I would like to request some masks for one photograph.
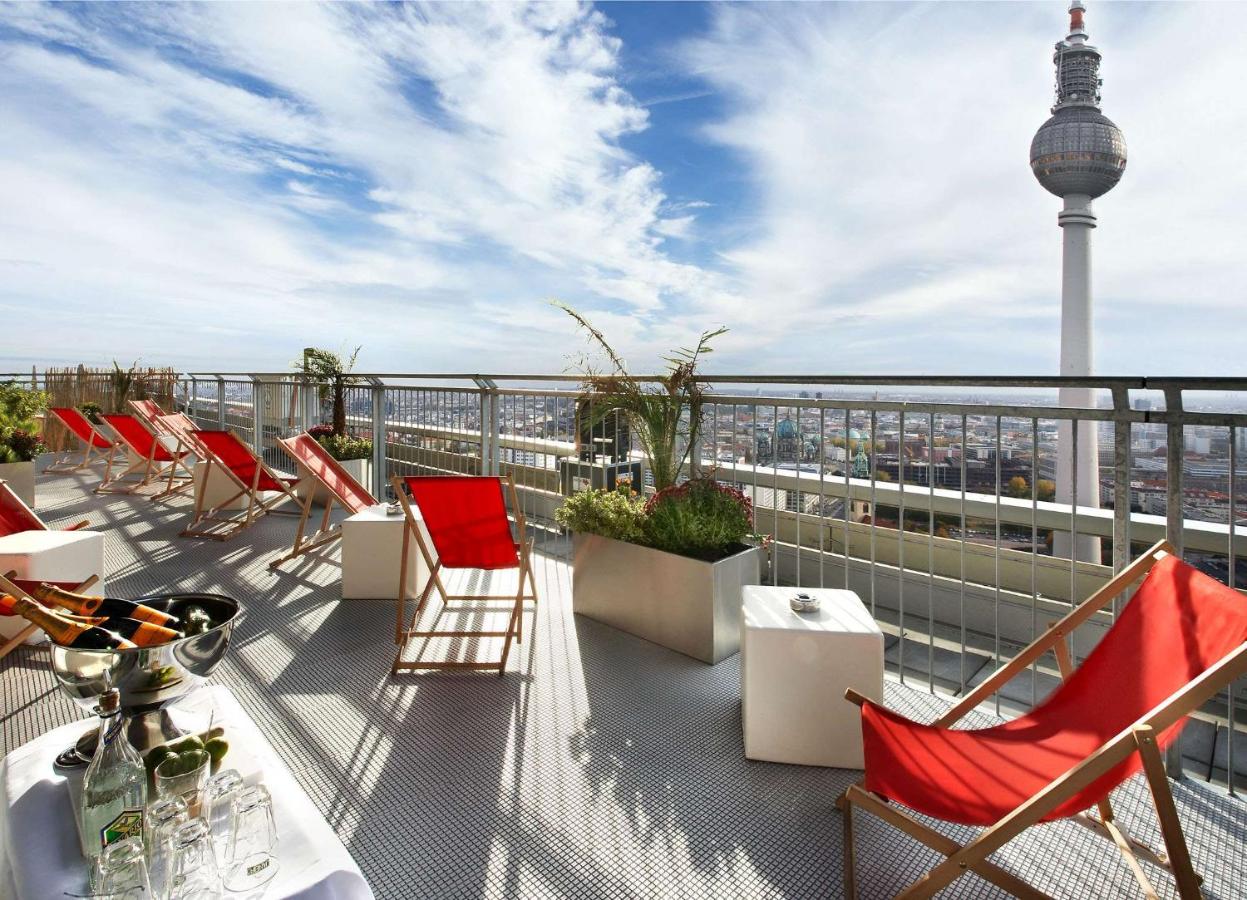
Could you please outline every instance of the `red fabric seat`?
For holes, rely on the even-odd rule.
[[[516,544],[512,534],[500,478],[489,476],[411,476],[403,480],[418,508],[442,566],[447,568],[502,569],[519,567],[520,562]]]
[[[215,459],[217,463],[229,470],[250,490],[259,464],[255,456],[247,446],[230,431],[216,430],[195,430],[191,433]],[[261,468],[256,490],[262,492],[283,490],[283,485]],[[284,479],[286,485],[296,484],[297,479]]]
[[[92,424],[78,409],[71,407],[50,407],[48,411],[52,413],[80,440],[94,447],[104,449],[111,447],[111,443],[96,432]]]
[[[1247,598],[1170,555],[1156,563],[1108,632],[1071,676],[1028,714],[999,726],[977,730],[958,730],[918,724],[871,702],[863,704],[862,721],[866,767],[865,789],[935,818],[970,825],[989,825],[1001,819],[1247,641]],[[1139,754],[1133,754],[1045,817],[1045,821],[1074,815],[1104,799],[1112,789],[1141,769]],[[1162,745],[1172,741],[1184,723],[1184,719],[1161,736]]]
[[[30,531],[42,531],[47,529],[43,522],[12,491],[6,484],[0,483],[0,537]]]
[[[157,462],[172,462],[176,457],[134,416],[122,414],[105,414],[100,417],[136,455],[144,459],[150,458]]]

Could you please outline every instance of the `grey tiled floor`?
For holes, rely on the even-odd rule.
[[[441,673],[391,677],[393,604],[339,601],[336,550],[319,565],[308,559],[272,574],[266,564],[292,537],[293,521],[273,516],[227,544],[178,538],[189,502],[152,503],[144,498],[91,495],[95,474],[40,479],[38,510],[53,523],[67,524],[86,517],[107,534],[109,593],[122,596],[173,589],[212,590],[236,595],[247,607],[229,656],[214,679],[232,689],[357,860],[379,898],[707,898],[840,897],[841,823],[832,801],[859,773],[748,762],[741,751],[738,663],[706,666],[570,614],[570,571],[557,538],[545,542],[537,565],[541,604],[526,618],[525,641],[512,656],[507,676]],[[996,861],[1059,897],[1135,896],[1133,882],[1113,847],[1070,823],[1048,825],[1004,848]],[[1208,897],[1247,897],[1247,806],[1215,789],[1184,781],[1174,789]],[[83,713],[55,690],[42,653],[24,648],[0,663],[3,751]],[[935,862],[931,852],[863,816],[859,820],[859,881],[864,897],[888,897]],[[1129,831],[1158,843],[1144,786],[1132,781],[1114,799]],[[890,682],[887,700],[915,716],[933,717],[946,701]],[[995,897],[997,890],[971,876],[960,880],[945,896]],[[1172,882],[1152,872],[1164,895],[1173,896]],[[964,841],[969,830],[949,827],[947,833]]]

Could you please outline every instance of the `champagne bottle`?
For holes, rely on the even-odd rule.
[[[114,632],[141,647],[155,646],[179,639],[184,635],[173,629],[136,619],[114,616],[102,620],[98,624],[106,630]]]
[[[41,628],[58,644],[76,649],[133,649],[138,645],[114,632],[98,626],[62,618],[39,604],[27,598],[19,598],[7,594],[0,597],[0,612],[20,615]]]
[[[133,601],[116,598],[78,594],[44,583],[34,589],[32,595],[43,603],[57,606],[79,615],[90,616],[121,617],[139,620],[167,627],[175,627],[179,622],[177,617]]]
[[[130,743],[125,730],[125,717],[121,714],[118,690],[112,689],[101,695],[99,706],[99,737],[96,750],[84,776],[81,800],[82,844],[84,855],[93,860],[100,855],[106,846],[122,839],[134,837],[142,841],[144,836],[144,815],[148,785],[146,771],[141,757]]]

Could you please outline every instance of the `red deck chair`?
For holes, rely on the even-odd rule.
[[[299,501],[291,488],[299,480],[277,476],[233,431],[196,429],[189,432],[204,452],[205,467],[202,488],[196,491],[196,501],[191,523],[180,535],[227,540],[251,525],[256,520],[287,500]],[[205,508],[206,489],[214,467],[219,470],[238,488],[233,494],[211,508]],[[248,499],[245,510],[232,515],[221,515],[231,503],[244,496]],[[276,495],[264,498],[261,494]]]
[[[1019,897],[1046,897],[1012,874],[987,861],[987,857],[1033,824],[1071,817],[1115,842],[1146,895],[1157,896],[1138,862],[1139,856],[1173,873],[1181,898],[1198,898],[1200,878],[1194,872],[1165,773],[1161,750],[1176,738],[1188,716],[1247,670],[1247,598],[1180,561],[1167,543],[1161,541],[930,725],[915,723],[850,691],[846,697],[861,706],[866,778],[839,798],[845,824],[846,894],[854,896],[852,810],[859,805],[948,857],[897,897],[930,897],[970,870]],[[1026,715],[1000,725],[978,730],[954,730],[950,727],[1050,649],[1064,678],[1054,692]],[[1146,773],[1168,855],[1163,855],[1126,835],[1115,821],[1108,795],[1123,781],[1141,771]],[[1075,670],[1066,642],[1074,629],[1106,606],[1146,573],[1144,580],[1099,643]],[[938,819],[986,827],[976,839],[963,847],[897,808],[897,804]],[[1098,806],[1096,819],[1083,812]]]
[[[305,432],[290,438],[279,439],[279,443],[307,475],[324,493],[327,499],[317,532],[305,538],[312,505],[318,491],[309,489],[303,505],[300,521],[292,549],[289,553],[270,563],[270,568],[275,568],[284,562],[341,538],[341,524],[330,527],[330,514],[335,502],[352,515],[375,506],[377,502],[370,492],[365,488],[309,434]]]
[[[198,425],[184,413],[178,412],[167,415],[158,416],[155,421],[155,429],[157,434],[173,439],[176,445],[176,451],[183,454],[184,461],[190,456],[206,461],[207,452],[193,434]],[[170,470],[165,490],[151,497],[153,501],[169,495],[180,493],[194,488],[193,478],[190,482],[184,480],[178,485],[174,470]]]
[[[165,411],[151,399],[127,400],[132,413],[140,419],[147,428],[155,433],[159,433],[160,430],[157,423],[158,419],[167,415]]]
[[[98,493],[134,493],[156,480],[179,477],[185,481],[191,478],[193,473],[184,463],[186,452],[180,449],[170,450],[134,416],[122,414],[105,414],[101,416],[106,425],[117,435],[125,449],[133,456],[133,460],[127,468],[114,476],[115,455],[110,456],[103,481],[94,490]],[[138,481],[124,482],[133,476],[138,476]],[[182,476],[175,475],[180,467],[183,471]]]
[[[43,470],[46,473],[73,472],[83,468],[90,464],[93,456],[98,452],[101,457],[106,457],[111,460],[117,444],[101,435],[92,422],[78,409],[71,407],[51,407],[47,410],[75,437],[84,448],[81,460],[73,462],[77,455],[66,451],[61,457]]]
[[[28,531],[44,531],[51,530],[42,520],[9,486],[4,480],[0,480],[0,537]],[[0,646],[0,658],[4,657],[38,629],[33,623]],[[95,575],[83,582],[57,582],[57,586],[70,591],[80,591],[99,581],[99,576]],[[2,588],[8,592],[10,585],[26,595],[38,583],[13,580]],[[76,531],[90,524],[86,519],[63,530]],[[0,573],[7,582],[12,579],[16,572]]]
[[[503,478],[487,476],[421,476],[391,479],[405,516],[395,641],[400,647],[391,671],[440,668],[497,669],[499,676],[504,672],[512,640],[519,642],[522,637],[522,606],[524,599],[538,600],[531,564],[532,541],[525,536],[526,525],[512,477],[504,479],[509,488],[519,541],[513,537],[503,492]],[[436,588],[445,608],[452,601],[479,601],[506,600],[512,603],[506,631],[454,630],[416,630],[429,595]],[[414,638],[504,637],[500,660],[488,661],[402,659],[407,645]],[[515,595],[449,595],[439,573],[444,569],[517,570],[517,587]],[[410,622],[405,619],[405,594],[407,555],[413,536],[431,572]],[[428,547],[411,504],[419,509],[432,546]]]

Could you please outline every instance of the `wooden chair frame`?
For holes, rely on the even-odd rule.
[[[153,401],[149,399],[129,400],[126,402],[133,414],[137,418],[154,433],[160,432],[158,419],[170,414],[165,412]],[[157,411],[159,415],[152,415],[152,409]]]
[[[57,416],[69,437],[85,446],[80,460],[74,462],[78,453],[67,449],[60,451],[61,456],[42,470],[43,473],[68,473],[78,471],[89,466],[93,461],[93,457],[106,460],[111,464],[113,458],[120,446],[117,441],[110,441],[106,452],[105,448],[97,447],[93,440],[84,440],[56,413],[49,409],[50,414]],[[84,416],[84,420],[91,426],[91,434],[107,440],[97,426]]]
[[[23,642],[39,628],[35,624],[29,624],[17,634],[0,645],[0,659],[2,659]],[[16,596],[27,597],[31,596],[11,580],[17,575],[16,570],[0,574],[0,591],[10,593]],[[7,482],[0,478],[0,495],[10,495],[29,512],[33,520],[41,527],[37,530],[49,530],[40,517],[26,506],[7,486]],[[96,574],[76,586],[74,590],[79,591],[89,587],[99,581],[100,575]],[[76,531],[88,525],[89,520],[83,520],[63,530],[68,531]]]
[[[257,466],[249,485],[220,461],[207,445],[200,444],[204,455],[203,488],[195,490],[195,504],[190,523],[179,536],[200,537],[223,541],[230,539],[253,524],[258,518],[269,513],[286,500],[300,501],[285,479],[273,472],[258,454],[248,448]],[[214,466],[234,482],[238,490],[212,508],[204,509],[203,498]],[[280,487],[275,496],[265,501],[258,497],[258,486],[261,474],[267,474]],[[249,498],[246,509],[233,515],[220,515],[223,509],[245,494]],[[246,446],[234,430],[230,428],[229,433]]]
[[[512,640],[522,642],[523,601],[528,599],[537,604],[538,596],[532,565],[533,542],[526,534],[526,522],[512,474],[500,477],[506,482],[512,506],[518,539],[515,543],[519,563],[516,595],[449,595],[440,576],[441,565],[425,540],[400,477],[392,476],[391,481],[404,513],[404,531],[401,555],[395,640],[399,647],[392,668],[392,675],[407,670],[430,669],[496,669],[499,676],[504,674]],[[416,630],[416,624],[433,589],[441,598],[444,610],[451,601],[475,601],[510,600],[514,602],[506,631],[435,630],[425,631]],[[407,644],[413,639],[439,637],[505,637],[500,660],[494,661],[426,661],[419,659],[408,661],[402,659]],[[430,574],[418,597],[416,608],[408,622],[405,615],[408,554],[413,536]],[[526,583],[531,589],[531,593],[524,592]]]
[[[188,451],[183,450],[180,438],[175,449],[164,448],[174,458],[168,461],[158,461],[154,458],[158,448],[162,447],[159,434],[153,434],[153,442],[145,458],[139,451],[124,435],[114,429],[119,439],[117,448],[127,450],[136,458],[125,470],[114,476],[113,469],[116,463],[116,452],[109,455],[103,481],[94,489],[95,493],[133,494],[155,481],[167,479],[169,487],[150,498],[156,499],[170,493],[175,480],[181,480],[184,486],[193,482],[193,471],[184,463]],[[141,475],[138,481],[118,486],[123,480],[134,475]],[[139,416],[135,416],[136,421],[144,422]],[[183,472],[182,476],[177,474],[179,467]]]
[[[328,498],[317,530],[309,537],[305,537],[316,491],[310,489],[301,505],[301,516],[292,548],[290,552],[269,563],[269,569],[275,569],[283,563],[341,538],[342,534],[341,523],[330,527],[330,514],[335,503],[351,513],[351,511],[336,493],[312,469],[304,467],[308,478],[315,481],[324,491]],[[279,442],[291,457],[298,461],[298,457],[290,450],[286,439],[279,439]],[[355,480],[344,468],[338,465],[340,474]]]
[[[193,470],[185,464],[186,456],[192,456],[201,461],[207,460],[207,451],[199,441],[194,438],[192,431],[197,425],[186,413],[176,412],[158,418],[154,423],[156,432],[176,442],[176,452],[183,455],[183,466],[192,476],[190,480],[175,477],[175,470],[169,470],[165,489],[149,497],[153,501],[194,489]],[[178,421],[179,425],[174,425],[171,421]]]
[[[1182,900],[1199,898],[1202,879],[1195,873],[1168,782],[1157,737],[1247,671],[1247,647],[1244,643],[1037,793],[963,846],[934,830],[883,797],[865,790],[863,781],[850,787],[836,802],[844,817],[845,889],[847,898],[856,897],[853,827],[854,805],[875,815],[947,857],[942,862],[897,894],[898,898],[930,898],[970,870],[1013,895],[1033,900],[1049,897],[986,858],[1131,755],[1138,752],[1157,814],[1166,852],[1159,852],[1128,836],[1116,822],[1108,798],[1098,804],[1099,819],[1081,813],[1072,819],[1116,844],[1146,897],[1157,895],[1138,862],[1141,857],[1173,874]],[[953,706],[933,724],[949,728],[1051,649],[1064,679],[1074,670],[1067,642],[1074,629],[1111,603],[1151,569],[1158,560],[1175,551],[1167,541],[1160,541],[1050,628],[1039,638]],[[861,706],[867,699],[850,688],[845,698]]]

